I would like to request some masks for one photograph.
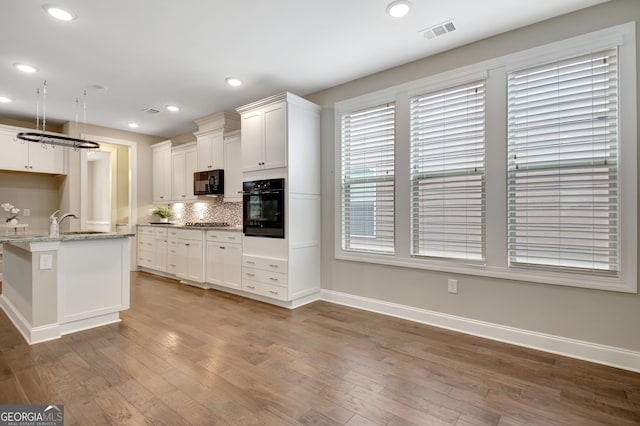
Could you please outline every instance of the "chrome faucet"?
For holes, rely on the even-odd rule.
[[[67,213],[63,215],[62,215],[58,221],[59,224],[63,222],[62,221],[68,217],[72,217],[73,218],[78,219],[80,218],[76,215],[71,213]]]

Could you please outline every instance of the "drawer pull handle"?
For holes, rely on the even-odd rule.
[[[277,278],[270,277],[269,279],[272,281],[279,281],[279,279]]]
[[[269,293],[276,295],[279,293],[276,291],[270,290]]]
[[[233,240],[236,238],[234,237],[228,237],[228,239]]]
[[[225,250],[225,247],[223,246],[218,247],[223,250]]]
[[[269,264],[269,266],[274,268],[278,268],[278,265],[274,264]]]
[[[255,264],[255,262],[253,261],[246,261],[246,263],[251,264]]]
[[[253,273],[246,273],[246,275],[251,277],[255,277],[255,274]]]
[[[248,285],[247,287],[250,289],[255,289],[255,286],[252,286]]]

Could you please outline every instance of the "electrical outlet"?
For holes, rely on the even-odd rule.
[[[39,258],[39,269],[44,270],[48,269],[52,269],[53,265],[53,259],[51,254],[41,254]]]
[[[24,208],[23,211],[23,216],[25,217],[29,217],[30,215],[30,208]]]
[[[454,279],[448,279],[448,292],[451,293],[457,294],[458,292],[458,281]]]

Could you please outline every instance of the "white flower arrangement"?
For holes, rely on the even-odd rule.
[[[16,208],[16,207],[9,203],[2,203],[0,206],[6,213],[7,211],[9,215],[4,222],[12,225],[16,225],[18,221],[17,220],[18,213],[20,212],[20,209]]]

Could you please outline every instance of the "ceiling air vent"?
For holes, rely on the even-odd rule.
[[[425,38],[430,39],[441,36],[448,33],[456,30],[454,23],[453,25],[453,20],[449,20],[444,22],[428,28],[419,31]]]
[[[143,113],[144,112],[151,114],[157,114],[161,112],[161,110],[156,108],[150,107],[143,109]]]

